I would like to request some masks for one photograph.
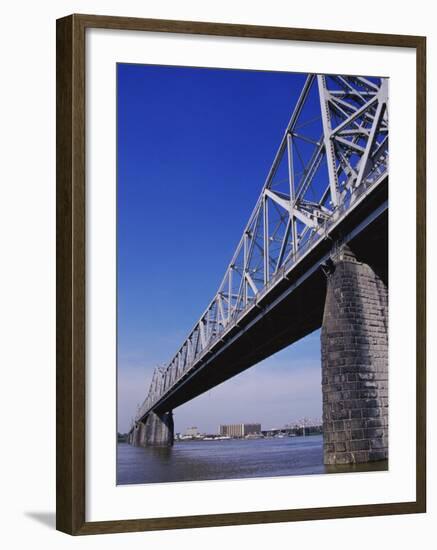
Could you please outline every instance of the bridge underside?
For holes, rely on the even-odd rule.
[[[294,269],[290,280],[284,280],[269,292],[265,302],[259,302],[260,308],[254,308],[246,317],[239,327],[235,327],[218,346],[197,365],[196,369],[181,380],[154,408],[155,413],[163,413],[168,412],[252,366],[304,337],[322,326],[327,287],[327,278],[324,271],[321,267],[332,254],[336,241],[347,241],[358,260],[371,266],[386,285],[388,284],[388,211],[386,207],[388,189],[388,185],[380,185],[371,196],[367,197],[362,206],[348,216],[343,224],[332,233],[332,239],[321,241],[315,249]]]

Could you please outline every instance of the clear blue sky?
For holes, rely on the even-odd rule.
[[[118,243],[118,430],[127,431],[137,406],[146,394],[154,367],[170,360],[215,293],[256,201],[306,76],[302,74],[117,64],[118,174],[117,221]],[[174,411],[176,431],[184,431],[188,426],[196,425],[203,431],[216,431],[218,423],[258,421],[265,427],[280,425],[303,416],[321,417],[320,356],[319,333],[317,332],[294,345]]]

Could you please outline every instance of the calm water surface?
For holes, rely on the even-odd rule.
[[[117,484],[128,484],[204,480],[233,479],[282,476],[387,469],[387,462],[357,467],[327,468],[323,465],[323,436],[308,436],[302,437],[249,440],[193,441],[176,442],[172,448],[148,448],[134,447],[125,443],[118,444],[117,470]]]

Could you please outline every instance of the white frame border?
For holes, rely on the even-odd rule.
[[[415,213],[416,173],[416,61],[414,49],[372,46],[327,44],[306,42],[96,29],[86,29],[86,113],[87,261],[86,410],[86,521],[116,520],[152,517],[161,517],[413,501],[416,497],[416,372],[416,299],[415,295],[416,237],[415,215],[408,215],[404,212]],[[115,158],[115,62],[143,63],[348,74],[379,74],[390,78],[390,338],[389,364],[390,427],[390,468],[388,472],[287,477],[124,486],[115,486],[116,383],[115,310],[116,284],[115,255]],[[406,281],[414,290],[411,294],[404,291]]]

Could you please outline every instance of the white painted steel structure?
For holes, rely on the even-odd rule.
[[[364,193],[384,180],[388,170],[388,80],[383,78],[370,78],[333,75],[315,75],[308,75],[256,204],[217,292],[184,342],[167,366],[155,368],[147,397],[137,412],[136,420],[142,418],[190,371],[231,328],[238,326],[238,322],[276,282],[286,276],[295,263],[322,238],[326,238],[334,224],[344,217]]]

